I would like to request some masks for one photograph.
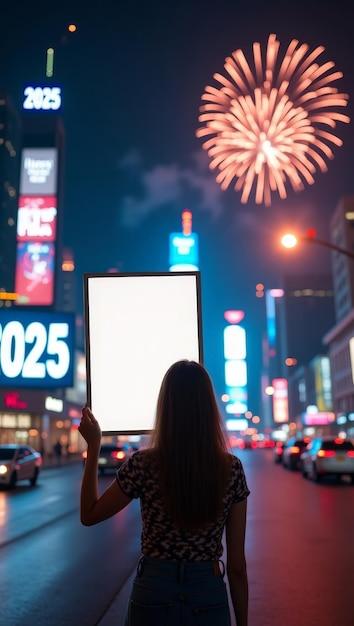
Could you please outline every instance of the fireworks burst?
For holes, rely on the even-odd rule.
[[[242,190],[241,202],[246,203],[254,185],[256,203],[270,205],[272,192],[278,192],[281,198],[287,197],[286,184],[290,183],[295,191],[303,189],[305,183],[312,184],[317,167],[324,173],[327,169],[325,158],[333,158],[332,146],[342,146],[342,141],[331,130],[336,128],[338,122],[350,122],[349,117],[340,112],[340,107],[346,107],[349,96],[331,85],[343,76],[342,72],[332,70],[335,66],[333,62],[315,62],[325,49],[321,45],[309,53],[309,46],[292,40],[282,60],[278,61],[279,43],[273,33],[269,37],[264,61],[259,43],[253,43],[253,52],[255,72],[252,71],[243,52],[239,49],[226,59],[224,67],[228,75],[214,74],[214,79],[219,83],[218,87],[207,86],[201,99],[207,103],[201,106],[199,120],[203,125],[196,133],[198,137],[213,136],[203,143],[203,147],[211,158],[210,169],[220,169],[216,179],[224,190],[228,188],[233,179],[237,179],[235,190]]]

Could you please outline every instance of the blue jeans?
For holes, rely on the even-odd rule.
[[[171,561],[142,557],[139,563],[130,598],[125,626],[231,626],[226,586],[224,580],[225,569],[223,562],[221,574],[218,561]]]

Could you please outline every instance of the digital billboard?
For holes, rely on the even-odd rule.
[[[243,320],[245,315],[243,311],[237,310],[226,310],[223,317],[230,323],[224,328],[224,355],[225,361],[224,365],[226,394],[229,400],[225,408],[227,414],[241,415],[245,413],[248,409],[247,376],[247,364],[246,360],[247,356],[246,330],[238,322]]]
[[[202,361],[199,273],[186,273],[85,275],[86,340],[87,363],[88,397],[93,412],[105,432],[133,433],[149,431],[153,428],[158,394],[164,374],[173,363],[182,359]]]
[[[198,236],[195,232],[185,236],[183,233],[170,233],[170,254],[169,258],[170,266],[170,271],[181,271],[183,265],[184,270],[190,269],[191,270],[198,270]]]
[[[56,238],[57,204],[56,196],[20,196],[19,201],[17,225],[17,241],[21,242],[34,241],[47,241],[54,242]]]
[[[23,148],[22,153],[20,183],[20,195],[55,195],[57,190],[57,148]]]
[[[27,86],[24,90],[24,95],[23,108],[26,110],[33,110],[48,111],[52,110],[57,111],[61,106],[61,88],[57,86]]]
[[[17,299],[16,304],[21,305],[52,305],[54,293],[54,263],[55,251],[53,243],[30,242],[17,243],[17,253],[15,283],[15,290],[17,294]]]
[[[35,387],[46,388],[73,386],[74,336],[74,316],[66,313],[12,310],[0,310],[0,387]]]
[[[288,381],[284,378],[277,378],[272,381],[272,386],[274,390],[273,397],[273,416],[274,422],[279,423],[285,423],[289,421],[288,389]]]

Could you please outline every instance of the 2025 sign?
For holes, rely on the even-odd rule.
[[[66,313],[22,311],[0,311],[0,387],[39,387],[43,388],[56,387],[69,387],[73,385],[74,333],[74,316]]]

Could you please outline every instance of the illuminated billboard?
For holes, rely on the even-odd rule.
[[[335,414],[332,412],[320,411],[315,413],[309,412],[303,414],[303,421],[304,425],[309,426],[314,426],[329,425],[335,421]]]
[[[240,415],[245,413],[248,409],[247,376],[247,366],[246,359],[247,353],[246,336],[246,332],[243,326],[238,323],[243,320],[245,315],[243,311],[235,310],[228,310],[224,312],[224,317],[229,324],[224,329],[224,355],[225,361],[224,365],[226,394],[229,400],[225,408],[226,413],[232,415]]]
[[[20,196],[19,203],[17,225],[17,241],[21,242],[34,241],[55,241],[56,237],[57,201],[55,196]]]
[[[190,235],[183,235],[183,233],[170,233],[170,255],[169,259],[170,265],[170,271],[181,271],[181,265],[184,269],[197,270],[198,268],[198,236],[195,232]]]
[[[55,252],[53,243],[27,242],[17,244],[17,253],[15,283],[15,290],[17,294],[17,299],[16,304],[21,305],[50,305],[53,303],[54,289],[54,258]]]
[[[199,269],[199,252],[198,235],[192,232],[192,212],[188,210],[184,210],[182,213],[182,232],[171,233],[169,239],[169,259],[170,271],[195,271]]]
[[[0,310],[0,387],[38,387],[43,388],[73,386],[74,336],[74,316],[67,313],[13,310]]]
[[[184,273],[148,274],[125,274],[85,275],[85,298],[86,316],[88,400],[104,432],[134,433],[150,431],[153,427],[158,393],[164,374],[173,363],[182,359],[202,361],[200,309],[199,301],[200,295],[199,273]]]
[[[20,195],[55,195],[57,190],[57,148],[23,148],[22,153],[20,183]]]
[[[274,422],[279,423],[285,423],[289,421],[288,394],[288,381],[284,378],[280,378],[272,380],[272,386],[274,390],[273,397],[273,416]]]
[[[227,419],[226,423],[226,427],[227,431],[239,431],[241,432],[247,429],[248,425],[247,419],[243,418],[239,418],[237,419]]]
[[[29,110],[50,111],[50,110],[57,111],[61,106],[61,88],[57,86],[27,86],[24,90],[24,96],[23,107],[25,110]]]
[[[15,277],[16,304],[22,306],[52,306],[54,298],[55,255],[55,245],[57,230],[57,182],[58,152],[56,148],[33,148],[23,148],[22,153],[20,177],[20,192],[18,208],[17,231],[17,251]]]

